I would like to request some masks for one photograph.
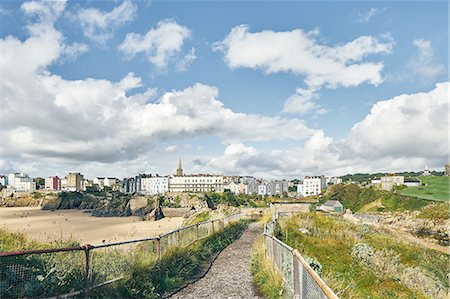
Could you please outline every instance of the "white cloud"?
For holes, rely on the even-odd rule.
[[[330,88],[358,86],[363,83],[378,85],[384,81],[381,74],[384,64],[380,62],[364,61],[367,56],[377,54],[387,54],[391,53],[394,43],[393,39],[387,34],[379,37],[367,36],[361,36],[347,43],[331,46],[320,44],[316,38],[319,33],[317,29],[310,32],[305,32],[300,29],[282,32],[264,31],[252,33],[248,25],[241,25],[233,28],[227,37],[222,41],[214,44],[213,49],[224,52],[224,59],[229,68],[249,68],[262,70],[267,74],[285,72],[303,76],[307,88],[299,88],[295,94],[288,98],[284,105],[282,112],[305,114],[315,110],[317,115],[326,113],[316,102],[319,96],[318,92],[321,87]]]
[[[415,39],[413,42],[414,46],[416,47],[418,52],[416,56],[412,57],[407,64],[408,73],[413,74],[418,77],[423,81],[430,82],[434,81],[436,78],[445,73],[445,65],[441,64],[435,62],[434,53],[431,42],[423,39]]]
[[[68,80],[50,72],[48,67],[58,61],[67,51],[63,36],[50,25],[32,24],[36,30],[30,30],[30,37],[22,41],[15,37],[9,36],[0,40],[3,58],[0,62],[0,67],[3,71],[0,124],[2,129],[1,156],[9,161],[20,161],[14,165],[24,165],[29,161],[39,160],[46,165],[75,165],[80,162],[121,165],[121,161],[134,161],[161,143],[173,139],[177,140],[191,136],[216,136],[229,142],[281,140],[290,139],[300,140],[314,134],[315,130],[308,128],[300,119],[264,116],[234,112],[226,107],[218,98],[218,88],[197,83],[185,89],[163,93],[161,97],[157,98],[155,89],[150,88],[141,93],[127,94],[132,90],[143,85],[140,78],[130,73],[117,82],[107,80],[88,78],[80,80]]]
[[[297,113],[301,115],[309,114],[318,115],[326,114],[326,110],[320,107],[316,102],[319,97],[315,89],[306,89],[298,88],[295,93],[288,98],[284,104],[282,112],[285,113]]]
[[[158,69],[161,70],[165,70],[171,61],[175,61],[179,59],[179,55],[182,51],[182,47],[185,40],[191,38],[191,32],[187,27],[179,25],[178,23],[173,20],[168,19],[158,22],[156,27],[151,29],[144,35],[136,33],[128,33],[119,48],[119,50],[126,54],[130,58],[131,58],[138,54],[142,53],[146,55],[148,61]],[[195,50],[193,48],[179,63],[180,70],[184,70],[195,58]]]
[[[435,89],[428,92],[412,94],[404,94],[375,104],[368,115],[361,121],[355,124],[344,140],[335,140],[326,136],[323,131],[316,131],[305,143],[302,147],[293,147],[263,152],[242,143],[233,143],[228,145],[222,155],[209,160],[206,164],[207,169],[219,171],[226,173],[248,173],[262,176],[287,177],[316,174],[341,175],[348,173],[363,172],[418,170],[428,165],[432,167],[442,168],[448,157],[449,116],[448,112],[449,82],[437,84]]]
[[[371,20],[373,17],[377,15],[386,10],[385,6],[384,8],[370,8],[368,11],[364,12],[358,12],[357,15],[356,23],[367,25]]]
[[[361,36],[352,41],[342,45],[328,46],[319,44],[315,38],[316,32],[305,32],[300,29],[284,32],[264,31],[253,33],[249,31],[249,26],[241,25],[233,28],[230,33],[223,41],[214,44],[215,51],[223,51],[225,55],[225,61],[230,68],[247,68],[260,69],[267,73],[288,72],[298,75],[304,75],[306,84],[310,87],[316,87],[325,86],[329,88],[356,86],[365,82],[375,85],[382,83],[381,71],[383,67],[383,62],[362,62],[366,56],[374,54],[387,54],[391,52],[394,42],[389,36],[378,38],[371,36]]]
[[[38,19],[38,23],[44,23],[51,24],[57,19],[58,19],[61,14],[64,10],[66,6],[66,0],[55,0],[53,1],[49,0],[47,1],[30,1],[22,3],[21,10],[27,15],[32,17],[36,17]]]
[[[107,12],[94,8],[80,8],[75,14],[71,16],[74,21],[75,22],[80,25],[83,31],[84,35],[95,42],[102,44],[113,37],[114,30],[134,20],[137,10],[137,5],[129,1],[125,1],[111,11]]]

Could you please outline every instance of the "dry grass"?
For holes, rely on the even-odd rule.
[[[266,298],[270,299],[274,299],[283,298],[283,282],[281,274],[276,268],[273,262],[268,258],[267,259],[266,254],[264,240],[262,236],[254,243],[251,264],[251,269],[255,283],[259,288]]]

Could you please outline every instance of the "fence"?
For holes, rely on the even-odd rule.
[[[105,244],[76,246],[64,248],[18,251],[20,252],[0,252],[0,298],[67,298],[82,295],[86,298],[92,295],[96,297],[95,292],[98,288],[110,284],[123,278],[125,274],[131,272],[132,262],[137,255],[158,259],[171,248],[187,246],[207,237],[232,223],[245,217],[238,213],[222,218],[194,224],[177,229],[155,237]]]
[[[337,299],[338,298],[334,293],[304,259],[297,250],[292,248],[276,238],[273,234],[274,232],[275,222],[271,222],[264,225],[264,239],[266,251],[266,256],[273,260],[277,268],[281,272],[288,298],[313,299],[318,298],[322,299],[323,298]]]

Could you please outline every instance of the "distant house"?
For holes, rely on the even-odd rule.
[[[344,208],[342,204],[339,201],[335,200],[329,200],[317,208],[317,210],[320,210],[330,212],[340,212],[338,213],[344,212]]]
[[[408,186],[409,187],[416,186],[420,186],[422,185],[420,180],[416,178],[404,178],[404,185]]]

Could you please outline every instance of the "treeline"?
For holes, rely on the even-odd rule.
[[[405,196],[395,193],[379,190],[372,187],[366,188],[362,188],[353,184],[340,184],[331,187],[331,188],[321,200],[321,202],[325,202],[327,200],[338,200],[343,204],[346,209],[349,209],[353,212],[357,212],[370,203],[377,201],[377,204],[370,208],[370,211],[391,211],[414,210],[420,209],[430,203],[430,201],[425,200],[413,197]]]

